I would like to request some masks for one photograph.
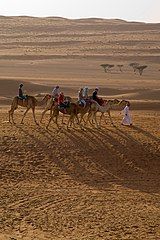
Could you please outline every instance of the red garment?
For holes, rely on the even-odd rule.
[[[58,97],[58,103],[59,105],[64,102],[64,95],[60,94]]]

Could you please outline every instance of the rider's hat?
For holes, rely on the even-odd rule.
[[[20,87],[23,87],[23,84],[21,82]]]

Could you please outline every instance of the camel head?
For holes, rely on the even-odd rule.
[[[43,97],[48,100],[51,99],[51,95],[49,94],[47,94]]]
[[[119,106],[120,105],[123,107],[127,105],[127,104],[131,102],[127,101],[128,100],[122,100],[119,102]]]
[[[113,104],[119,104],[120,101],[118,99],[114,99],[113,102]]]

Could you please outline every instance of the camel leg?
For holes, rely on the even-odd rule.
[[[49,109],[47,107],[42,113],[42,114],[41,118],[40,123],[42,123],[43,118],[45,114]],[[50,113],[50,115],[51,115],[51,114]]]
[[[71,127],[73,122],[73,125],[74,123],[74,116],[71,114],[68,121],[67,125],[67,129],[69,129],[69,127]],[[75,126],[76,125],[74,125],[74,126]]]
[[[100,117],[100,121],[99,124],[101,127],[102,118],[104,117],[104,113],[102,113]]]
[[[106,112],[108,112],[109,118],[112,125],[114,125],[111,115],[109,110]]]
[[[54,116],[52,115],[50,118],[48,123],[46,127],[48,129],[49,126],[51,121],[52,121]]]
[[[66,124],[64,122],[64,113],[62,116],[62,124]]]
[[[96,115],[96,111],[93,116],[94,121],[95,119],[96,128],[99,128],[97,121]]]
[[[9,123],[11,123],[11,119],[10,118],[11,114],[11,110],[9,110],[8,114],[9,112]]]
[[[76,127],[74,119],[75,119],[74,114],[71,119],[71,125],[70,125],[71,127],[73,123],[74,129]]]
[[[13,123],[11,121],[11,115],[13,114],[14,110],[10,109],[12,110],[9,110],[9,123]],[[13,118],[12,117],[12,119],[13,119]]]
[[[42,123],[43,118],[46,112],[50,110],[50,118],[52,116],[53,112],[54,104],[53,103],[47,106],[46,107],[45,109],[42,113],[42,114],[41,118],[40,123]]]
[[[71,116],[70,121],[70,125],[69,126],[71,127],[73,123],[73,127],[76,128],[75,121],[75,116],[73,116],[75,115]],[[77,120],[77,117],[76,118]],[[79,124],[79,123],[78,122],[78,124]]]
[[[75,124],[74,120],[74,116],[72,116],[70,120],[70,126],[71,128],[73,124],[74,129],[76,127]]]
[[[21,124],[23,124],[24,119],[26,115],[30,108],[31,107],[27,108],[27,109],[24,114],[21,121]]]
[[[11,124],[11,119],[12,117],[12,122],[15,124],[13,117],[14,112],[18,107],[17,101],[15,100],[14,99],[11,105],[11,109],[9,111],[9,121]]]
[[[59,130],[58,120],[59,112],[56,114],[55,113],[53,110],[52,116],[50,118],[48,123],[46,127],[48,129],[49,126],[51,121],[52,121],[55,116],[55,122]]]
[[[81,130],[83,130],[81,123],[78,117],[78,115],[75,115],[76,118],[79,126],[80,126]],[[83,114],[83,116],[84,116],[84,115]]]
[[[81,117],[79,122],[80,122],[81,125],[82,121],[85,123],[87,122],[85,121],[84,116],[85,114],[81,114]]]
[[[86,126],[88,123],[88,122],[92,125],[91,121],[90,121],[92,114],[92,112],[89,112],[87,118],[87,119],[85,123]]]
[[[55,122],[57,126],[58,130],[59,128],[58,122],[59,110],[55,109],[54,110],[52,114],[53,117],[52,120],[55,116]]]
[[[72,120],[73,116],[71,115],[70,115],[67,125],[67,129],[69,129],[69,125],[71,127],[73,119]]]
[[[11,124],[13,122],[15,124],[13,116],[14,112],[16,109],[16,108],[9,110],[9,121]],[[11,123],[11,118],[12,118],[12,122]]]
[[[12,121],[15,125],[15,122],[13,116],[15,109],[11,112]]]
[[[88,115],[89,117],[89,121],[90,125],[94,126],[93,125],[94,121],[93,120],[95,113],[96,112],[92,112]]]
[[[80,123],[77,113],[76,115],[72,115],[71,121],[71,125],[69,126],[71,126],[73,122],[74,129],[76,127],[75,122],[75,117],[77,121],[76,122],[79,126],[80,124]]]
[[[36,122],[35,111],[35,107],[32,108],[33,116],[34,120],[37,125],[38,125],[37,120]]]

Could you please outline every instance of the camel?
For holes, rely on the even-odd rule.
[[[42,121],[46,112],[50,110],[50,118],[52,115],[53,109],[56,104],[57,104],[53,98],[51,98],[50,101],[48,101],[46,106],[43,112],[42,111],[42,115],[41,118],[40,123],[42,123]],[[65,100],[69,101],[70,103],[72,101],[71,97],[67,96],[65,96]],[[62,119],[62,124],[63,122],[63,117]]]
[[[58,121],[59,112],[63,113],[63,115],[65,114],[70,116],[67,124],[67,130],[72,124],[73,123],[74,125],[74,120],[76,117],[77,121],[77,122],[80,126],[81,128],[81,125],[78,118],[78,107],[76,103],[72,103],[72,102],[68,105],[70,106],[64,109],[66,110],[62,109],[61,108],[60,110],[58,105],[55,105],[53,109],[52,116],[50,118],[46,128],[48,129],[50,123],[53,119],[54,118],[55,118],[55,122],[58,128],[59,128],[58,122],[57,119]]]
[[[108,114],[112,125],[114,125],[113,121],[111,117],[110,111],[113,110],[117,110],[122,111],[123,109],[129,101],[125,100],[122,100],[120,101],[116,99],[112,100],[108,100],[108,101],[110,104],[108,106],[108,110],[106,111]],[[100,117],[100,123],[101,125],[101,121],[104,116],[105,112],[103,112]]]
[[[89,112],[91,105],[94,101],[90,99],[88,100],[86,100],[86,105],[84,107],[79,105],[77,102],[77,111],[80,116],[80,121],[79,119],[80,123],[81,123],[83,120],[85,124],[86,121],[84,119],[84,115]]]
[[[113,104],[117,104],[118,100],[116,98],[115,100],[111,100],[105,101],[104,102],[102,106],[100,105],[95,101],[92,103],[90,108],[86,123],[90,122],[91,124],[91,118],[93,122],[94,119],[97,129],[98,127],[98,122],[97,124],[96,114],[97,112],[101,112],[102,113],[100,117],[100,124],[102,119],[102,118],[105,112],[107,112],[109,115],[110,120],[112,124],[113,124],[113,123],[110,113],[111,105]]]
[[[104,101],[105,108],[102,106],[101,106],[95,101],[91,99],[88,99],[86,102],[86,106],[84,107],[81,106],[77,103],[76,102],[77,106],[77,112],[79,116],[80,114],[80,118],[79,121],[81,125],[82,121],[86,124],[86,122],[84,118],[85,114],[89,113],[89,117],[87,119],[91,124],[91,115],[93,116],[91,112],[94,108],[96,112],[97,111],[96,108],[100,108],[101,111],[100,112],[102,113],[100,118],[100,122],[101,124],[101,120],[104,115],[103,111],[108,113],[111,123],[113,124],[113,122],[110,114],[110,110],[111,110],[113,105],[116,105],[120,102],[117,99],[113,100]],[[62,124],[63,122],[63,116],[62,118]],[[63,115],[64,117],[64,114]]]
[[[11,124],[11,119],[12,117],[12,122],[15,123],[13,117],[14,112],[18,107],[18,105],[24,107],[28,108],[27,109],[24,114],[21,121],[22,124],[27,113],[30,109],[32,109],[33,115],[34,120],[37,125],[37,122],[35,116],[35,107],[37,106],[41,106],[47,103],[47,102],[51,97],[51,95],[47,94],[46,94],[44,98],[40,101],[39,101],[33,96],[27,96],[27,99],[23,99],[23,100],[18,97],[19,96],[14,97],[14,98],[11,105],[11,109],[9,111],[9,121]]]
[[[91,120],[92,118],[95,122],[97,129],[98,127],[98,122],[97,124],[96,114],[97,112],[101,112],[100,120],[99,124],[101,125],[102,118],[103,118],[105,113],[107,112],[109,116],[111,122],[113,125],[113,121],[111,117],[110,111],[113,109],[117,109],[122,110],[128,101],[124,100],[120,101],[116,99],[112,100],[109,100],[105,101],[104,99],[104,103],[101,107],[97,102],[93,102],[91,105],[91,108],[90,108],[87,120],[88,123],[88,120],[91,124]]]
[[[55,104],[55,101],[52,97],[47,103],[47,104],[43,112],[42,113],[40,123],[42,123],[42,121],[46,112],[50,110],[50,118],[52,116],[52,112]]]
[[[78,102],[75,102],[75,103],[77,106],[77,114],[80,115],[79,123],[81,124],[83,120],[85,124],[85,122],[86,122],[84,118],[84,116],[87,112],[88,113],[89,110],[91,105],[91,101],[90,100],[88,101],[87,99],[86,104],[86,106],[85,107],[81,106],[80,106]],[[64,122],[64,115],[65,115],[63,112],[62,119],[62,124],[66,124]]]

